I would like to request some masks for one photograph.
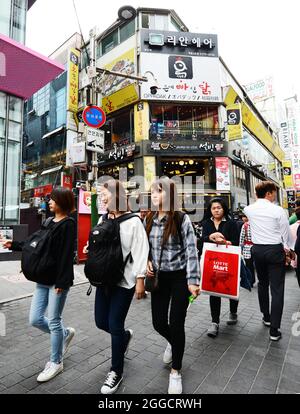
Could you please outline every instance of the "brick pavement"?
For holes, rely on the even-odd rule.
[[[300,393],[300,336],[292,336],[292,315],[300,311],[300,290],[293,274],[289,272],[286,282],[285,306],[282,324],[283,339],[277,343],[270,342],[267,328],[262,325],[257,298],[257,287],[250,293],[242,289],[239,310],[239,323],[231,327],[225,325],[229,310],[228,300],[222,300],[222,320],[218,339],[213,339],[206,337],[206,330],[210,320],[209,313],[208,297],[204,295],[197,299],[189,309],[186,323],[187,341],[182,373],[185,394],[229,393],[250,394]],[[85,393],[98,394],[110,366],[110,337],[96,328],[93,319],[93,295],[86,297],[87,283],[72,288],[67,303],[64,314],[66,325],[76,327],[77,334],[67,356],[64,361],[64,372],[48,383],[38,384],[36,380],[37,375],[43,368],[49,357],[49,339],[47,335],[27,325],[30,297],[0,305],[0,311],[5,315],[7,323],[6,337],[0,337],[0,394],[44,393]],[[166,342],[152,329],[150,310],[150,298],[140,301],[134,300],[127,319],[127,327],[134,329],[134,337],[125,364],[124,380],[118,394],[163,394],[167,392],[169,369],[161,362]]]

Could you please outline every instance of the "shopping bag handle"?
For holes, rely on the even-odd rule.
[[[231,245],[231,243],[230,242],[225,239],[224,238],[226,248],[229,248],[227,247]],[[217,247],[220,245],[222,244],[216,243]]]

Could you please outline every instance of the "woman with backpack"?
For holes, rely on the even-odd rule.
[[[106,206],[108,214],[102,216],[98,224],[91,232],[87,261],[85,271],[92,284],[91,277],[99,277],[99,272],[93,275],[93,268],[97,268],[97,256],[99,261],[98,269],[105,268],[103,276],[103,283],[97,286],[95,297],[95,318],[96,326],[111,335],[112,360],[111,368],[101,389],[101,394],[112,394],[117,390],[123,378],[124,358],[128,350],[134,332],[130,329],[125,330],[124,325],[134,294],[137,299],[142,299],[145,293],[144,284],[149,248],[147,236],[141,220],[138,215],[130,213],[125,189],[119,181],[112,179],[102,185],[101,191],[102,203]],[[112,249],[105,250],[105,245],[108,246],[111,236],[113,241]],[[99,240],[99,247],[102,252],[93,251],[93,244],[96,245]],[[121,253],[121,268],[117,269],[116,265],[120,260],[119,254]],[[117,228],[118,234],[114,234]]]
[[[74,243],[75,239],[75,224],[72,218],[67,217],[74,208],[74,195],[68,188],[58,187],[53,190],[50,197],[49,205],[50,211],[54,214],[54,218],[49,218],[42,226],[41,230],[28,238],[28,241],[23,242],[11,241],[3,241],[3,247],[16,251],[23,251],[22,258],[22,268],[25,275],[26,261],[30,263],[30,257],[23,257],[27,255],[31,248],[38,248],[39,241],[44,243],[45,248],[41,250],[38,264],[46,269],[45,262],[51,263],[51,269],[47,272],[35,275],[36,288],[32,299],[30,313],[30,324],[44,332],[50,334],[51,348],[50,360],[37,378],[37,382],[45,382],[53,378],[58,374],[63,371],[63,357],[67,351],[75,334],[75,329],[71,328],[65,328],[62,321],[62,315],[69,289],[73,284],[74,275],[73,268]],[[45,314],[48,309],[48,314],[46,318]]]
[[[230,244],[235,246],[239,246],[239,231],[236,222],[229,217],[229,210],[223,199],[217,197],[210,200],[210,202],[205,213],[204,221],[202,222],[203,234],[202,233],[203,242],[207,242],[219,244]],[[221,309],[221,298],[216,296],[210,296],[210,306],[212,321],[211,325],[207,333],[208,336],[214,338],[218,335]],[[237,322],[237,315],[238,301],[230,299],[230,311],[229,318],[227,322],[228,325],[235,325]]]
[[[150,252],[147,270],[147,277],[153,277],[158,273],[158,289],[152,292],[151,297],[152,318],[154,329],[168,341],[163,360],[165,364],[173,364],[170,372],[168,394],[182,394],[182,377],[180,373],[185,345],[185,321],[190,295],[197,297],[199,293],[200,273],[194,230],[188,215],[180,212],[177,192],[175,183],[167,178],[162,178],[151,185],[151,196],[152,210],[146,218],[145,224],[150,246]]]

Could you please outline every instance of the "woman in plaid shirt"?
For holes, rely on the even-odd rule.
[[[174,181],[164,178],[153,183],[151,187],[151,198],[152,210],[146,218],[146,231],[149,237],[150,255],[147,270],[148,277],[154,276],[154,272],[159,272],[159,288],[151,294],[152,317],[154,329],[167,340],[168,344],[162,361],[167,364],[173,363],[169,379],[168,394],[182,394],[181,368],[185,344],[185,332],[184,328],[187,309],[189,304],[189,295],[196,297],[199,293],[200,275],[200,269],[196,245],[196,239],[191,221],[188,215],[179,211],[179,206],[176,188]]]
[[[241,217],[244,223],[241,230],[240,239],[240,245],[242,249],[242,254],[245,261],[246,266],[250,271],[252,275],[252,288],[255,282],[255,274],[254,263],[251,250],[252,250],[253,243],[252,241],[250,224],[249,224],[247,216],[243,213]]]

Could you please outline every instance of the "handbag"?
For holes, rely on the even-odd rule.
[[[161,249],[159,261],[158,265],[158,269],[154,272],[154,276],[150,276],[146,275],[145,280],[145,291],[153,293],[151,292],[153,292],[157,291],[159,287],[159,275],[161,264],[163,251],[163,247],[162,245]]]

